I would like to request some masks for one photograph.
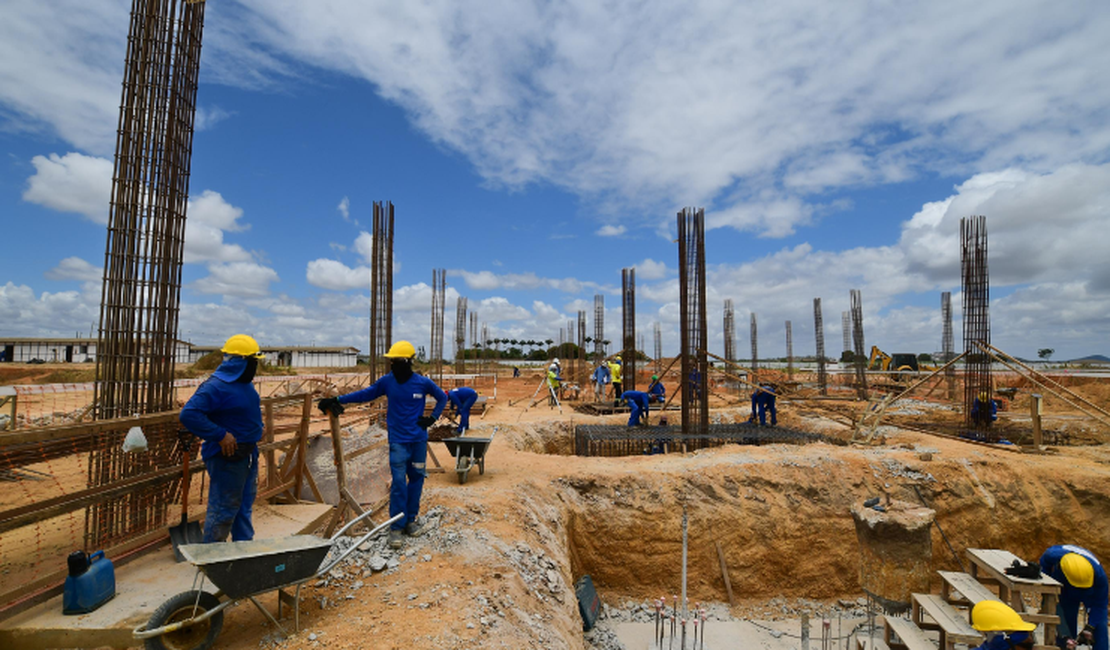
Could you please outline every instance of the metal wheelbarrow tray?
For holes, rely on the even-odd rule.
[[[477,464],[480,474],[484,474],[484,457],[497,431],[495,427],[493,434],[488,438],[481,438],[462,436],[451,437],[441,440],[447,446],[449,453],[456,458],[456,470],[460,484],[465,484],[470,470]]]
[[[348,523],[328,539],[307,535],[237,542],[185,545],[178,548],[185,559],[198,567],[192,590],[181,593],[166,601],[146,623],[133,631],[134,637],[143,640],[148,650],[204,650],[212,646],[222,627],[223,610],[245,599],[249,600],[284,634],[284,627],[257,601],[256,596],[271,591],[296,586],[295,596],[279,593],[279,617],[283,599],[290,599],[294,610],[295,628],[299,632],[300,590],[304,583],[327,573],[373,536],[404,516],[399,514],[375,527],[329,561],[325,561],[337,540],[356,524],[367,518],[372,513],[366,512]],[[213,594],[202,589],[206,577],[221,591]]]

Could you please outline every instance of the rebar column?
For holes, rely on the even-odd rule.
[[[457,301],[455,341],[455,374],[465,374],[466,370],[465,356],[465,352],[467,317],[467,297],[459,297]]]
[[[653,325],[654,343],[654,374],[659,375],[662,371],[662,341],[661,326],[659,322],[655,322]]]
[[[868,357],[865,355],[862,304],[861,294],[859,290],[852,289],[850,293],[852,328],[854,351],[854,360],[857,394],[860,399],[868,399],[868,391],[866,374]]]
[[[734,346],[735,340],[734,304],[731,299],[724,300],[723,328],[724,344],[724,358],[729,362],[735,362],[735,350]]]
[[[824,331],[822,311],[820,298],[814,298],[814,313],[817,366],[817,378],[819,390],[821,395],[827,395],[827,376],[825,352],[824,339]]]
[[[790,320],[786,320],[785,323],[786,345],[787,365],[787,374],[788,378],[792,378],[794,370],[793,369],[793,363],[794,359],[793,355],[792,336],[792,324]]]
[[[943,292],[941,296],[941,304],[943,328],[942,333],[942,364],[947,364],[955,357],[954,350],[952,319],[951,292]],[[945,369],[945,379],[947,386],[947,396],[949,400],[955,400],[955,366],[950,366]]]
[[[605,313],[604,302],[604,296],[601,294],[595,294],[594,301],[594,348],[595,362],[599,363],[605,357],[604,350],[604,341],[605,337],[604,326],[604,317]]]
[[[682,394],[682,432],[684,436],[707,433],[709,425],[708,392],[706,385],[708,366],[706,351],[707,331],[707,319],[704,231],[704,209],[687,207],[677,214],[677,228],[679,251],[680,329],[681,376],[680,383]]]
[[[369,357],[370,374],[374,377],[384,374],[387,367],[384,356],[391,343],[392,305],[392,270],[394,219],[394,207],[392,202],[374,201],[373,209],[371,271],[370,336]]]
[[[852,341],[852,333],[850,317],[850,312],[846,311],[842,311],[842,335],[843,337],[842,352],[850,352],[853,350]]]
[[[966,354],[964,378],[965,426],[979,432],[988,440],[994,441],[995,436],[990,433],[991,423],[989,402],[993,397],[990,357],[977,344],[990,345],[988,250],[986,216],[975,216],[961,219],[961,252],[963,311],[963,331],[964,349]],[[976,398],[980,401],[980,409],[974,409]],[[974,417],[973,410],[980,417]]]
[[[492,366],[490,344],[488,326],[484,321],[481,325],[481,332],[480,336],[481,346],[481,357],[482,361],[479,373],[491,373],[493,369]]]
[[[174,407],[173,383],[180,301],[181,274],[205,5],[178,0],[133,0],[124,70],[107,231],[96,361],[93,417],[100,420],[170,410]],[[85,550],[102,548],[136,533],[164,528],[169,496],[177,484],[165,484],[151,488],[139,488],[85,511]],[[147,427],[150,451],[142,454],[123,454],[117,436],[98,436],[88,457],[88,488],[94,488],[171,464],[169,434]]]
[[[445,292],[445,269],[433,269],[433,287],[431,315],[431,346],[430,354],[433,367],[433,378],[437,385],[441,385],[443,381],[444,354],[443,350],[444,336]]]
[[[622,390],[627,391],[636,390],[636,360],[635,295],[635,268],[622,268],[622,320],[623,330],[621,355],[622,361]]]
[[[480,344],[479,337],[479,317],[477,309],[469,312],[470,327],[469,332],[470,349],[474,350],[473,354],[475,359],[479,357],[478,352]]]
[[[758,336],[757,319],[756,315],[753,311],[750,315],[750,328],[751,350],[751,367],[753,375],[753,382],[758,369]]]
[[[587,312],[580,309],[577,313],[577,371],[574,376],[580,387],[584,388],[588,386],[588,380],[590,373],[589,367],[586,360],[586,354]]]

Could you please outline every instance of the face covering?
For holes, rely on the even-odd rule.
[[[413,375],[413,370],[411,362],[405,359],[395,359],[391,361],[391,371],[396,380],[402,384],[408,381]]]
[[[253,357],[248,357],[246,367],[240,377],[235,381],[238,383],[248,383],[252,381],[256,373],[258,365],[258,359]]]

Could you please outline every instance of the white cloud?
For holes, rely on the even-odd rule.
[[[59,211],[81,214],[97,224],[108,224],[113,167],[111,160],[71,152],[64,155],[34,156],[31,161],[36,171],[28,180],[28,185],[22,196],[23,200]]]
[[[353,269],[336,260],[322,258],[308,262],[306,272],[306,280],[314,286],[333,291],[343,291],[356,288],[367,289],[370,283],[370,267],[360,266]]]
[[[99,283],[102,279],[103,271],[102,267],[95,267],[83,259],[76,257],[67,257],[59,262],[57,266],[45,272],[45,278],[53,280],[79,280],[85,282],[94,282]]]
[[[184,263],[213,262],[245,262],[251,260],[251,254],[237,244],[228,244],[224,242],[224,232],[235,232],[249,229],[249,225],[238,222],[244,210],[227,202],[220,193],[206,189],[200,196],[190,200],[187,210],[184,256]]]
[[[669,274],[669,270],[664,262],[658,262],[652,259],[648,258],[634,265],[636,272],[637,280],[657,280],[665,278]]]
[[[196,281],[193,286],[196,292],[238,297],[259,297],[268,295],[270,283],[279,281],[278,274],[271,268],[251,262],[232,262],[228,263],[216,263],[208,265],[209,275]]]
[[[614,225],[604,225],[595,232],[596,235],[606,237],[620,236],[626,233],[627,229],[624,225],[612,226]]]
[[[215,127],[215,125],[231,117],[234,113],[219,106],[214,105],[209,107],[197,106],[195,116],[194,127],[197,132],[209,130]]]
[[[461,277],[466,284],[468,288],[475,290],[493,290],[497,289],[512,290],[522,290],[551,289],[568,293],[579,293],[585,290],[603,289],[602,285],[589,281],[581,281],[574,278],[547,278],[539,276],[531,272],[520,274],[496,274],[490,271],[471,272],[459,269],[452,269],[447,271],[449,277]]]
[[[337,206],[337,209],[340,213],[344,221],[350,221],[350,211],[349,213],[350,202],[348,197],[344,196],[343,198]]]
[[[43,292],[37,296],[30,287],[9,282],[0,287],[0,332],[11,335],[58,337],[72,337],[77,332],[87,333],[92,325],[99,321],[99,291],[88,290],[89,284],[83,291]]]

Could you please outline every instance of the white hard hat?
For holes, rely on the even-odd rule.
[[[560,362],[561,361],[557,358],[555,358],[553,362],[553,363],[557,365],[561,365]]]

